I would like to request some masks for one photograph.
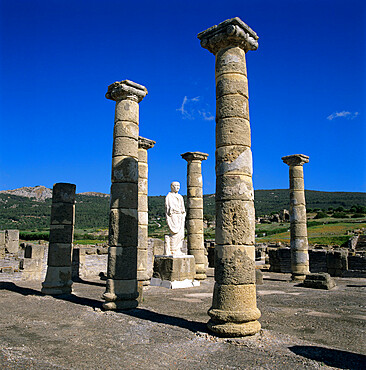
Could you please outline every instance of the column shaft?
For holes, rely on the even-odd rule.
[[[302,281],[309,272],[309,265],[308,244],[307,231],[306,208],[304,189],[303,164],[308,162],[308,157],[304,155],[292,155],[281,158],[284,162],[289,165],[290,199],[290,234],[291,256],[291,261],[292,279]]]
[[[136,308],[138,304],[137,273],[138,221],[138,159],[139,103],[148,92],[145,87],[130,81],[126,80],[121,82],[116,82],[108,87],[106,98],[116,101],[112,161],[112,178],[109,229],[109,249],[106,290],[102,297],[107,301],[102,305],[106,310]]]
[[[71,276],[72,270],[71,266],[75,215],[75,193],[76,187],[74,184],[62,183],[56,183],[53,187],[49,242],[48,255],[48,265],[45,280],[42,284],[42,292],[51,295],[68,294],[72,293],[72,283]]]
[[[195,279],[200,280],[206,279],[206,271],[208,264],[208,262],[204,246],[203,213],[203,187],[201,165],[202,160],[206,160],[209,154],[198,152],[188,152],[181,155],[187,162],[187,215],[186,219],[187,231],[187,244],[188,254],[195,256],[195,266],[196,270]]]
[[[256,334],[261,328],[259,321],[260,313],[256,305],[255,264],[254,246],[255,226],[254,195],[252,183],[252,161],[248,101],[248,89],[245,54],[249,50],[255,50],[257,46],[257,35],[237,17],[210,28],[197,36],[201,39],[201,45],[216,55],[216,220],[215,275],[215,283],[212,306],[208,312],[211,318],[208,324],[209,329],[224,336],[241,336]]]
[[[149,281],[151,277],[152,271],[148,271],[148,155],[147,150],[151,148],[155,145],[155,141],[150,140],[139,136],[138,159],[138,170],[139,174],[138,181],[138,239],[137,262],[137,277],[138,281],[143,281],[143,285],[149,285]]]

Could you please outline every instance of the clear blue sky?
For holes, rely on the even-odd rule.
[[[140,104],[140,135],[156,141],[156,146],[149,150],[149,195],[165,195],[172,180],[179,180],[182,185],[182,193],[186,194],[186,163],[179,155],[187,151],[201,151],[209,154],[208,160],[203,163],[204,193],[215,193],[215,101],[214,56],[200,46],[198,33],[226,19],[238,16],[259,34],[259,49],[247,53],[255,189],[288,188],[288,166],[281,162],[281,156],[299,153],[310,155],[310,162],[304,166],[306,189],[330,191],[366,191],[365,65],[365,4],[363,0],[193,1],[161,1],[1,0],[0,5],[0,102],[1,137],[0,150],[0,190],[39,185],[50,187],[57,182],[69,182],[77,184],[77,192],[94,191],[109,193],[110,182],[114,102],[104,98],[108,85],[127,78],[146,86],[149,93]]]

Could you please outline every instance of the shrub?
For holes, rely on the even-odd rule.
[[[314,218],[315,219],[319,219],[328,217],[327,213],[322,211],[318,212]]]
[[[350,217],[353,218],[360,218],[365,217],[365,214],[361,213],[355,213]]]
[[[346,213],[344,212],[335,212],[333,215],[334,218],[346,218],[348,217]],[[340,206],[339,208],[341,208]]]

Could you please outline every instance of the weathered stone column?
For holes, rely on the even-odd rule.
[[[303,164],[309,162],[309,157],[302,154],[293,155],[282,157],[283,162],[289,165],[290,195],[290,233],[291,255],[291,261],[292,279],[298,281],[303,281],[309,272],[309,259],[308,248],[307,229],[306,208],[304,188],[303,168]]]
[[[70,294],[72,291],[71,268],[75,216],[75,195],[76,185],[67,183],[56,183],[53,187],[51,215],[48,256],[48,266],[45,280],[42,284],[42,292],[49,295]]]
[[[143,285],[148,285],[151,277],[148,270],[148,157],[147,150],[154,147],[155,141],[139,136],[138,141],[138,215],[138,239],[137,262],[137,277],[138,281],[143,281]]]
[[[256,50],[258,46],[256,33],[237,17],[225,21],[197,35],[202,45],[216,56],[216,222],[215,273],[215,283],[212,306],[208,312],[211,318],[208,324],[209,329],[224,336],[242,336],[256,334],[260,329],[260,324],[257,320],[261,316],[256,304],[255,265],[255,251],[254,247],[255,227],[254,195],[252,183],[252,162],[248,99],[248,87],[245,54],[249,50]]]
[[[187,231],[187,246],[188,254],[195,256],[195,265],[196,269],[195,280],[202,280],[206,279],[206,270],[208,263],[207,257],[205,254],[203,224],[203,187],[201,165],[202,160],[206,160],[209,154],[198,152],[187,152],[181,155],[187,162],[187,215],[186,219]]]
[[[136,308],[138,304],[137,273],[138,221],[138,147],[139,125],[139,104],[148,92],[145,87],[128,80],[116,82],[109,86],[105,98],[116,101],[112,162],[112,177],[109,226],[109,247],[106,292],[102,295],[106,302],[102,306],[107,310]]]

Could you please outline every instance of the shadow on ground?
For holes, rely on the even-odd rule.
[[[339,350],[315,346],[293,346],[288,348],[297,355],[323,363],[328,366],[335,367],[341,369],[348,369],[361,370],[365,369],[366,363],[366,356],[360,354]]]
[[[142,308],[137,308],[132,310],[120,311],[115,311],[115,312],[137,318],[153,322],[165,324],[182,328],[187,329],[195,333],[198,332],[203,332],[208,333],[207,328],[205,323],[187,320],[187,319],[162,314]],[[73,294],[53,295],[52,297],[54,298],[89,307],[102,309],[102,305],[105,301],[100,301],[93,299],[77,296]],[[0,282],[0,290],[6,290],[18,293],[26,296],[30,295],[41,296],[47,296],[38,290],[28,288],[20,287],[11,282]]]
[[[137,318],[147,320],[152,322],[165,324],[178,327],[189,330],[195,333],[200,332],[208,333],[208,331],[205,323],[187,320],[187,319],[176,317],[158,313],[142,308],[139,308],[127,311],[123,311],[124,314]]]

